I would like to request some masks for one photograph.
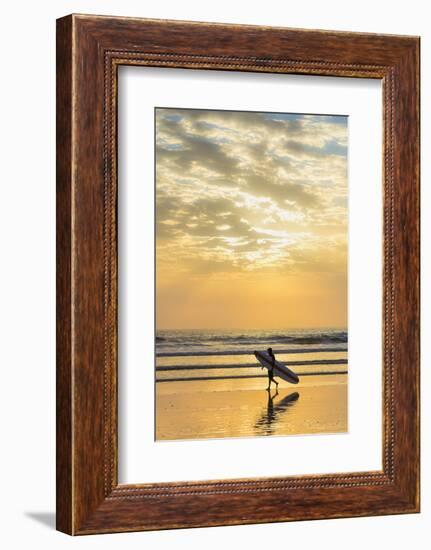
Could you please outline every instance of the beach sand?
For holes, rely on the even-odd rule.
[[[335,375],[315,375],[302,377],[298,385],[292,385],[281,380],[277,396],[274,384],[270,395],[266,390],[267,382],[265,378],[234,380],[189,381],[161,383],[156,383],[156,440],[168,440],[274,436],[347,432],[347,374],[337,374]]]

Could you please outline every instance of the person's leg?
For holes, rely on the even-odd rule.
[[[267,390],[270,390],[271,384],[271,373],[272,372],[268,371],[268,385]]]

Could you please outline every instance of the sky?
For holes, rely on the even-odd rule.
[[[158,329],[254,329],[347,327],[347,224],[348,220],[347,143],[347,117],[335,116],[156,108],[156,323]]]

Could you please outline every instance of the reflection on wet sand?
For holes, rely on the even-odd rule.
[[[292,392],[282,397],[274,404],[274,401],[279,395],[278,389],[273,396],[269,390],[268,392],[266,412],[265,410],[257,421],[254,428],[257,435],[274,435],[276,424],[280,417],[282,415],[286,412],[288,408],[293,406],[299,398],[299,392]]]
[[[290,435],[320,433],[341,433],[347,431],[347,375],[334,375],[332,376],[307,376],[302,378],[300,384],[293,389],[287,382],[280,381],[279,393],[268,394],[262,387],[263,379],[227,379],[208,382],[196,381],[172,382],[156,385],[156,441],[165,440],[222,438]]]

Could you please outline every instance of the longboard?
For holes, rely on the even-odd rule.
[[[293,384],[298,384],[299,380],[298,376],[286,366],[275,360],[274,365],[272,359],[267,352],[255,351],[254,353],[261,365],[269,370],[269,369],[273,368],[275,376],[277,376],[286,381]]]

